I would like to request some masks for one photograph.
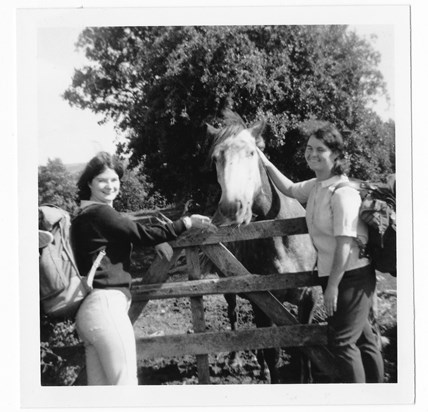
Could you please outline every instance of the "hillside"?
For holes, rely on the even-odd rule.
[[[68,172],[69,172],[74,176],[80,174],[80,173],[83,169],[85,167],[85,163],[72,163],[70,164],[66,164],[64,165]]]

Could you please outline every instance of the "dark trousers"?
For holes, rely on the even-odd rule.
[[[337,365],[341,375],[337,383],[382,383],[384,378],[384,367],[382,355],[369,320],[369,315],[376,284],[375,272],[371,265],[365,267],[345,272],[339,286],[337,309],[334,315],[328,318],[329,332],[329,346],[337,361]],[[328,278],[320,278],[320,282],[324,291],[327,285]]]

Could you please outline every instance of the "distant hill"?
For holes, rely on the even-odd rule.
[[[64,164],[65,167],[73,176],[78,175],[81,173],[85,166],[85,163],[74,163],[70,164]]]

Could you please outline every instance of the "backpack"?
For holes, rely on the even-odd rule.
[[[92,281],[96,269],[106,251],[102,250],[95,261],[87,278],[81,276],[75,262],[70,240],[70,226],[71,220],[68,212],[53,205],[40,205],[39,210],[39,240],[41,232],[50,232],[52,241],[39,246],[39,266],[40,301],[43,312],[47,315],[54,318],[73,318],[83,300],[92,289]]]
[[[334,189],[333,193],[341,187],[350,186],[358,190],[362,201],[359,213],[360,219],[367,224],[368,230],[368,242],[364,249],[371,258],[375,269],[384,273],[389,273],[396,278],[396,217],[395,212],[396,208],[395,189],[395,175],[391,175],[388,180],[388,183],[363,182],[354,180],[338,184]],[[360,241],[359,245],[361,249],[363,246]]]

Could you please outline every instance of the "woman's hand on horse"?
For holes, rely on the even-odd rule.
[[[257,147],[256,149],[263,164],[266,166],[270,164],[270,162],[267,158],[265,154]]]
[[[217,227],[216,226],[212,224],[212,222],[210,218],[206,216],[195,214],[190,216],[191,226],[192,228],[203,229],[211,231],[216,231]]]

